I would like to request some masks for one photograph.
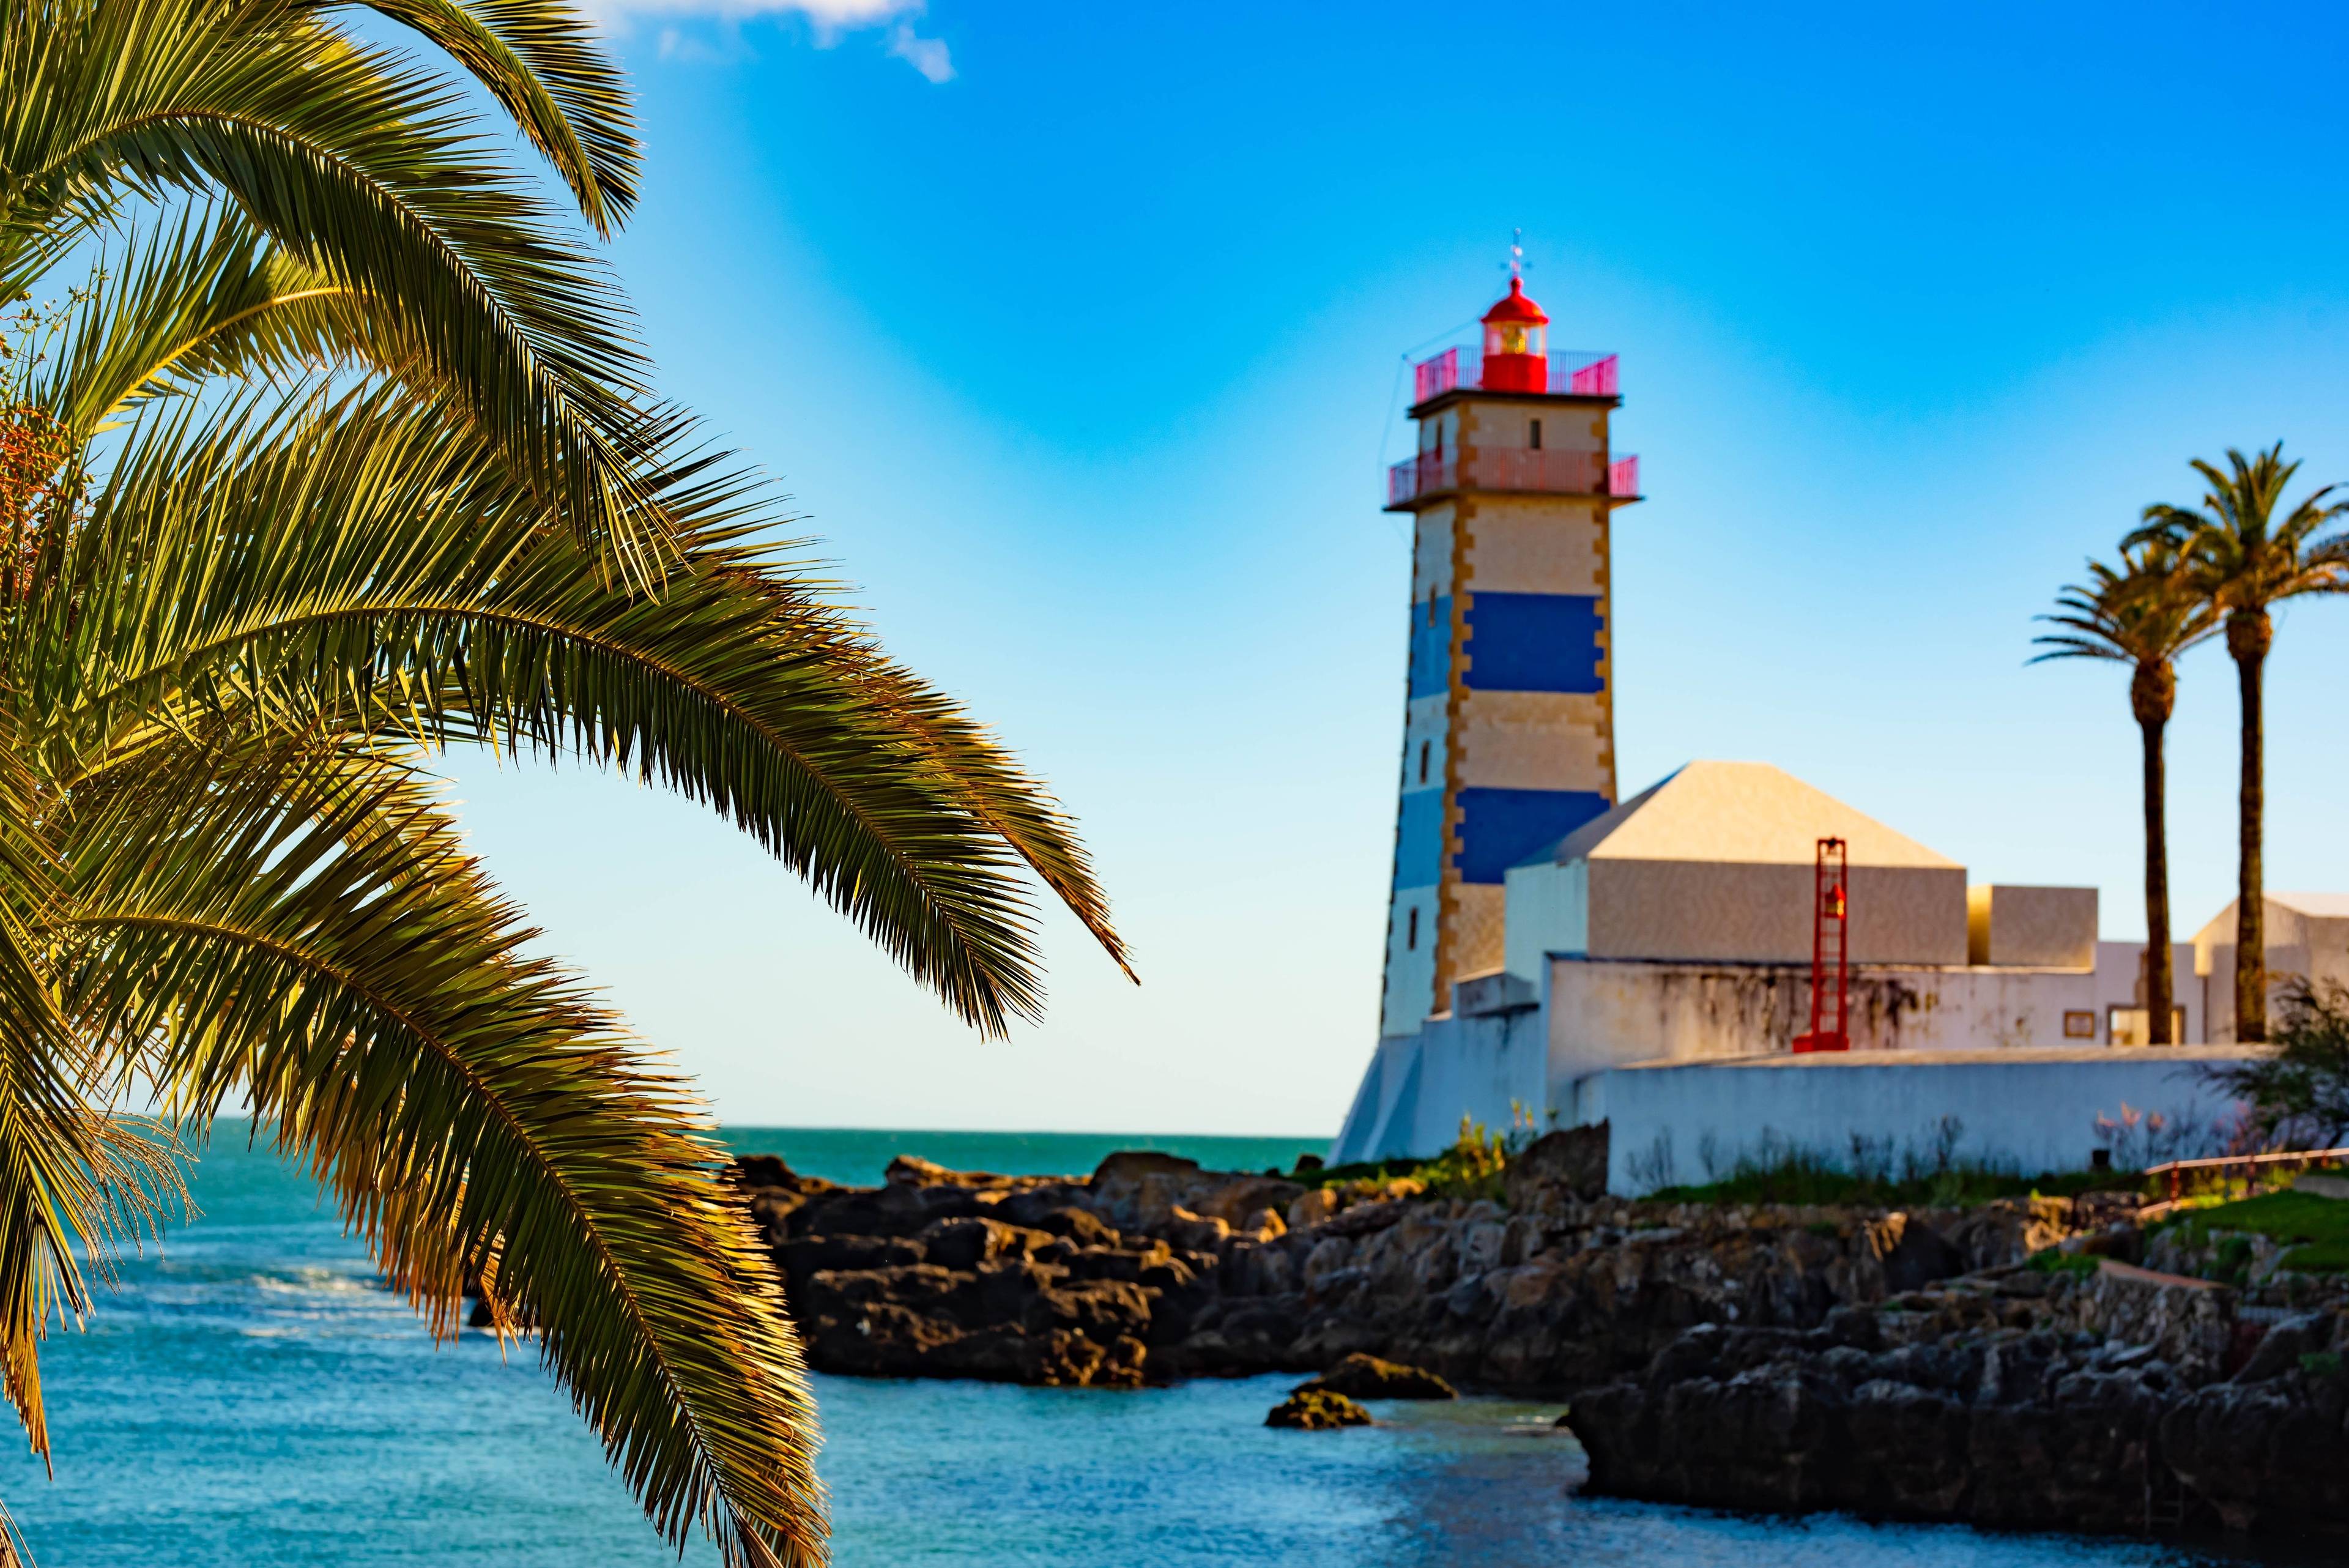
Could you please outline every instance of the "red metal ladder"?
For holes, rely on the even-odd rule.
[[[1840,837],[1821,837],[1816,844],[1813,909],[1814,942],[1809,1029],[1795,1038],[1792,1048],[1797,1054],[1850,1049],[1847,1023],[1847,936],[1848,909],[1847,845]]]

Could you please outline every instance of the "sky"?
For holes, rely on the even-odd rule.
[[[1645,503],[1618,515],[1612,584],[1619,784],[1627,795],[1692,757],[1774,762],[1996,881],[2099,886],[2106,938],[2143,935],[2137,737],[2119,667],[2028,664],[2034,617],[2152,502],[2198,499],[2188,460],[2282,440],[2312,484],[2349,478],[2349,141],[2331,89],[2349,53],[2349,13],[2312,5],[1632,6],[897,4],[895,0],[603,0],[599,19],[641,94],[647,199],[614,249],[667,390],[769,472],[888,649],[967,703],[1044,775],[1081,822],[1143,979],[1131,986],[1065,918],[1046,922],[1050,1016],[999,1043],[965,1030],[754,846],[686,803],[589,771],[454,761],[470,837],[543,929],[541,948],[576,963],[738,1124],[1331,1135],[1373,1044],[1402,716],[1408,530],[1381,511],[1381,461],[1409,443],[1398,378],[1406,351],[1476,317],[1501,291],[1516,228],[1557,347],[1621,354],[1616,451],[1640,454]],[[2269,885],[2349,890],[2346,601],[2284,611],[2269,680]],[[2171,742],[2174,922],[2190,935],[2232,896],[2236,703],[2231,668],[2215,647],[2187,657]]]

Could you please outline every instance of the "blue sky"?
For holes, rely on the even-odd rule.
[[[1407,535],[1380,510],[1380,459],[1405,441],[1395,380],[1401,352],[1482,312],[1518,226],[1556,344],[1622,354],[1618,450],[1640,452],[1648,503],[1619,516],[1614,567],[1619,753],[1627,794],[1693,756],[1773,761],[1997,880],[2100,885],[2106,936],[2142,934],[2135,736],[2118,670],[2025,666],[2033,615],[2152,500],[2194,500],[2187,459],[2282,438],[2315,479],[2349,478],[2349,142],[2333,101],[2349,19],[2319,6],[1817,6],[1793,16],[1721,7],[897,5],[888,0],[624,0],[604,15],[642,97],[649,192],[616,250],[669,389],[773,473],[892,649],[957,694],[1023,751],[1081,817],[1140,960],[1137,991],[1061,920],[1049,927],[1052,1015],[1005,1045],[970,1037],[751,846],[679,803],[589,774],[459,766],[469,831],[542,925],[738,1122],[1323,1134],[1333,1131],[1372,1041],[1401,711]],[[2349,889],[2341,691],[2349,602],[2287,612],[2270,684],[2270,885]],[[2232,670],[2216,649],[2189,658],[2172,743],[2175,919],[2189,934],[2231,893]]]

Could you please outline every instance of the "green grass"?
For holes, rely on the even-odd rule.
[[[2349,1273],[2349,1202],[2287,1190],[2195,1209],[2170,1221],[2190,1243],[2200,1245],[2212,1232],[2235,1231],[2265,1235],[2280,1242],[2297,1243],[2282,1260],[2282,1267],[2302,1272]],[[2249,1262],[2248,1244],[2237,1248],[2238,1256],[2221,1256],[2220,1268],[2238,1272]]]
[[[1724,1205],[1769,1203],[1788,1205],[1966,1208],[2000,1199],[2035,1196],[2072,1196],[2089,1190],[2130,1185],[2134,1179],[2111,1173],[2046,1173],[2033,1177],[1962,1164],[1914,1176],[1856,1175],[1798,1157],[1764,1167],[1743,1168],[1723,1180],[1662,1189],[1651,1195],[1653,1200]]]
[[[2052,1247],[2032,1255],[2027,1261],[2027,1267],[2036,1272],[2054,1273],[2067,1273],[2085,1278],[2096,1272],[2102,1259],[2085,1253],[2064,1253]]]

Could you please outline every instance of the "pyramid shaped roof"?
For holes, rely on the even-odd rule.
[[[1547,864],[1595,859],[1813,865],[1818,838],[1836,836],[1847,840],[1849,865],[1962,870],[1958,864],[1774,766],[1760,763],[1694,761],[1585,825],[1524,864]]]

